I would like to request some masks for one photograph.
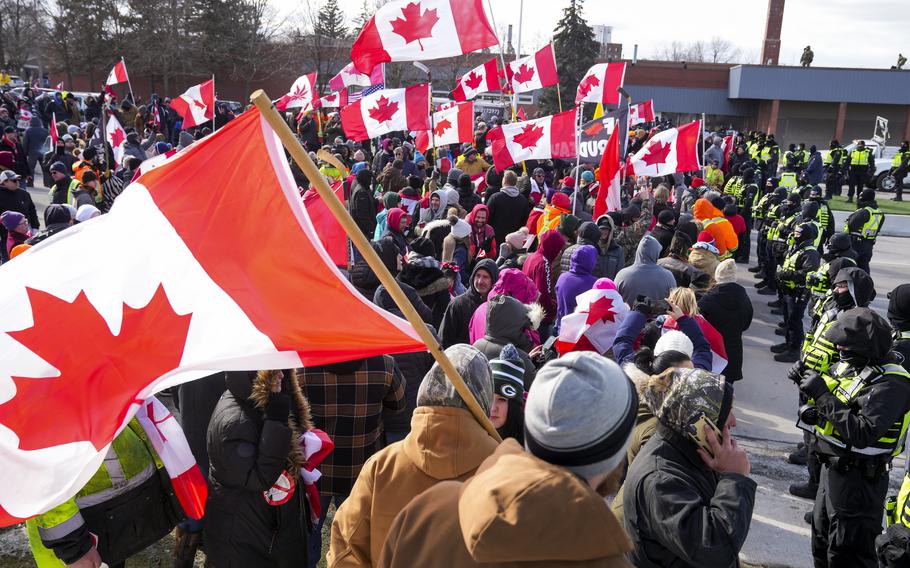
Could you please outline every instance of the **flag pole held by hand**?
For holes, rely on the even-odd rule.
[[[497,442],[502,439],[452,363],[441,349],[438,342],[422,320],[394,278],[383,263],[362,232],[357,226],[342,202],[336,196],[294,134],[275,108],[271,100],[263,90],[257,90],[249,97],[276,133],[284,146],[341,225],[379,280],[389,293],[407,320],[414,328],[461,397],[474,417]]]

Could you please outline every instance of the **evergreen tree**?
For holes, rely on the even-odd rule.
[[[314,32],[318,35],[327,38],[338,40],[346,38],[348,34],[348,31],[344,24],[345,16],[338,4],[338,0],[327,0],[319,11],[314,28]]]
[[[351,38],[356,39],[360,32],[373,15],[373,11],[369,8],[367,0],[363,0],[361,7],[360,12],[354,21],[354,26],[351,31]]]
[[[600,47],[595,38],[593,30],[586,21],[583,12],[583,0],[570,0],[569,6],[564,9],[562,19],[558,22],[554,31],[553,44],[560,81],[563,111],[573,107],[577,87],[587,70],[595,63],[600,52]],[[545,89],[541,99],[541,108],[548,114],[559,112],[558,92],[555,86]]]

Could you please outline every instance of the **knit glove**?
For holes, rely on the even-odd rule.
[[[819,373],[810,370],[805,372],[802,380],[799,385],[799,389],[811,399],[816,400],[829,391],[825,382]]]
[[[271,393],[265,406],[265,410],[266,419],[281,422],[286,422],[289,415],[291,404],[291,400],[289,396],[283,393]]]
[[[787,378],[799,386],[803,378],[803,373],[805,369],[804,362],[798,361],[792,365],[787,374]]]

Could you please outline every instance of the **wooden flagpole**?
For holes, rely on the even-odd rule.
[[[502,440],[495,428],[452,363],[441,349],[437,340],[428,329],[394,278],[382,262],[354,221],[343,204],[334,193],[287,124],[281,117],[268,96],[263,90],[258,90],[249,97],[276,133],[284,146],[347,233],[356,247],[387,290],[405,317],[414,328],[436,361],[440,366],[474,417],[497,442]]]

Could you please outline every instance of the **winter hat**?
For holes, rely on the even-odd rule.
[[[718,284],[731,283],[736,281],[736,265],[734,259],[726,259],[719,264],[715,270],[715,279]]]
[[[564,467],[586,479],[614,470],[624,459],[636,421],[638,396],[631,381],[616,363],[592,352],[573,352],[549,362],[539,370],[527,398],[525,409],[525,443],[529,452],[548,463]],[[583,409],[593,409],[598,412],[587,412]]]
[[[518,231],[508,234],[505,239],[506,243],[514,250],[521,250],[529,234],[527,227],[521,227]]]
[[[723,213],[725,217],[731,217],[738,214],[738,209],[737,205],[733,204],[727,204],[723,209]]]
[[[77,223],[81,223],[100,215],[102,213],[94,206],[89,204],[85,204],[78,207],[75,219]]]
[[[617,286],[613,280],[609,278],[604,277],[596,280],[593,286],[593,289],[600,290],[617,290]]]
[[[703,415],[712,420],[718,428],[723,429],[729,416],[733,398],[733,388],[721,375],[700,369],[682,369],[676,368],[667,377],[668,381],[652,381],[645,389],[643,396],[648,406],[661,423],[676,433],[688,439],[690,434],[696,435],[696,425]]]
[[[419,237],[412,241],[409,246],[412,253],[416,253],[418,256],[427,257],[435,257],[435,246],[433,242],[427,238]]]
[[[80,130],[78,126],[76,125],[69,125],[67,128],[67,133],[72,136],[75,136],[79,134]]]
[[[516,347],[510,343],[503,348],[498,357],[491,360],[490,365],[492,372],[494,394],[509,399],[522,400],[524,395],[524,369],[523,362]]]
[[[0,222],[7,231],[13,231],[21,222],[25,217],[22,213],[9,210],[0,214]]]
[[[564,193],[560,192],[555,192],[552,197],[551,204],[556,207],[567,210],[570,209],[570,201],[569,196]]]
[[[575,187],[575,179],[569,176],[567,176],[563,178],[562,183],[563,186],[570,189]]]
[[[21,254],[33,246],[28,244],[23,243],[16,246],[11,249],[9,256],[11,260]]]
[[[171,145],[166,142],[157,142],[155,145],[156,154],[160,155],[164,154],[168,152],[172,149]]]
[[[400,196],[396,193],[392,192],[386,192],[382,197],[382,201],[385,208],[390,210],[395,208],[399,205],[401,200]]]
[[[692,341],[683,332],[676,330],[668,330],[662,334],[655,345],[653,352],[655,356],[659,355],[667,351],[676,351],[684,354],[691,358],[694,351],[694,347]]]
[[[581,176],[581,180],[591,183],[595,180],[594,174],[592,171],[586,170],[582,172]]]
[[[722,211],[726,207],[726,203],[721,196],[717,196],[710,199],[711,205],[718,209]]]
[[[704,186],[705,184],[705,180],[701,178],[697,177],[693,177],[691,182],[691,186],[690,186],[692,189],[696,189]]]
[[[448,221],[451,226],[451,234],[456,239],[463,239],[468,237],[471,233],[471,226],[465,221],[453,215],[448,218]]]
[[[363,151],[362,150],[358,150],[353,153],[353,158],[355,162],[364,162],[365,160],[365,155]]]
[[[660,211],[657,219],[659,224],[668,225],[672,224],[675,220],[675,215],[673,211],[669,209],[665,209]]]
[[[710,232],[706,230],[702,230],[698,235],[697,242],[704,242],[709,243],[714,246],[715,240],[713,236]]]
[[[397,232],[402,232],[403,228],[402,223],[407,214],[404,210],[397,208],[392,208],[387,215],[387,224],[390,229]]]
[[[57,172],[69,175],[69,170],[63,162],[57,161],[52,164],[49,169],[50,172]]]
[[[692,249],[700,249],[707,250],[715,254],[719,255],[719,250],[716,246],[714,238],[710,232],[704,230],[699,233],[697,242],[692,245]]]
[[[445,354],[453,364],[486,415],[490,412],[493,394],[492,373],[486,357],[475,347],[465,344],[457,344],[445,349]],[[417,406],[436,406],[462,408],[467,409],[467,406],[438,364],[434,363],[423,379],[419,387],[416,402]]]
[[[876,199],[876,195],[875,190],[871,189],[866,189],[861,192],[859,197],[857,201],[860,202],[871,202]]]
[[[458,181],[463,172],[461,169],[453,168],[448,171],[447,177],[447,183],[455,187],[459,186],[458,185]]]

